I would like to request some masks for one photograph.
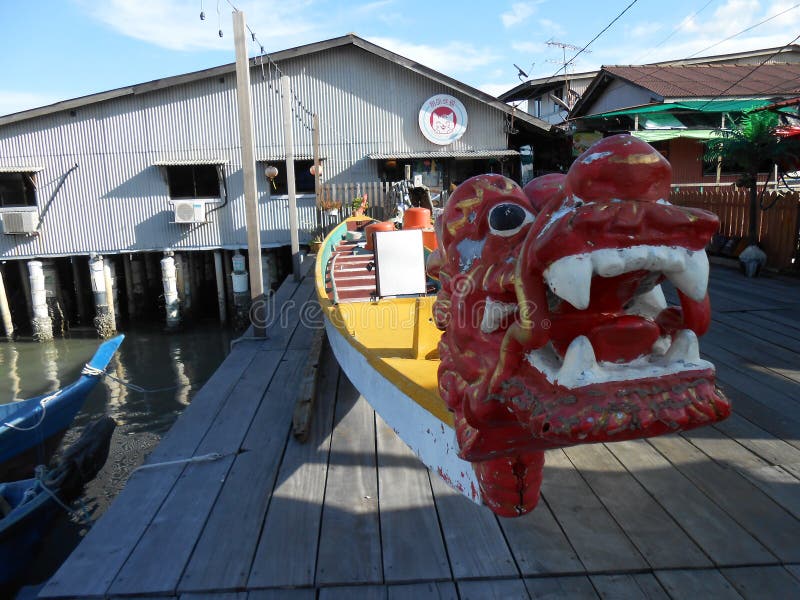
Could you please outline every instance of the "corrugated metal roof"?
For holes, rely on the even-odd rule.
[[[611,74],[652,91],[664,97],[677,98],[731,96],[770,96],[800,93],[800,63],[784,63],[780,64],[765,64],[756,68],[752,65],[691,65],[669,66],[607,66],[602,69]]]
[[[39,172],[45,169],[43,166],[33,166],[25,165],[27,166],[13,165],[0,165],[0,173],[28,173]]]
[[[506,149],[502,150],[461,151],[434,151],[400,152],[374,153],[367,156],[370,159],[408,159],[431,158],[475,159],[509,156],[519,156],[519,152],[515,150]]]
[[[180,166],[203,165],[221,165],[229,163],[228,159],[216,158],[201,158],[197,159],[175,158],[167,158],[165,159],[160,159],[153,162],[153,165],[158,166]]]

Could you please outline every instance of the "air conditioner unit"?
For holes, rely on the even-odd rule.
[[[34,211],[11,211],[2,213],[3,234],[32,234],[36,232],[38,223],[38,213]]]
[[[174,223],[205,223],[206,219],[205,202],[196,200],[173,201],[174,219]]]

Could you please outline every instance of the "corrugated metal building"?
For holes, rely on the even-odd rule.
[[[0,258],[13,259],[107,253],[247,247],[237,115],[235,69],[230,65],[114,90],[0,118],[0,205],[5,233],[0,235]],[[307,173],[312,151],[309,110],[319,115],[325,182],[377,181],[382,159],[432,153],[444,159],[509,155],[508,148],[547,139],[549,126],[477,90],[352,35],[275,53],[272,58],[291,83],[295,148],[299,179]],[[258,203],[263,246],[272,247],[289,244],[287,196],[274,192],[262,168],[270,162],[285,173],[281,105],[276,71],[258,58],[251,60],[251,81],[258,174]],[[469,115],[468,129],[460,139],[445,147],[431,143],[421,133],[417,116],[425,100],[436,94],[450,94],[463,104]],[[174,200],[203,196],[206,223],[177,224]],[[314,195],[298,195],[301,241],[306,241],[315,221]],[[8,233],[29,227],[35,221],[34,235]]]

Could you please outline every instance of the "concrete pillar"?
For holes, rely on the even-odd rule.
[[[166,313],[166,326],[171,329],[180,326],[180,314],[175,259],[172,251],[167,251],[165,256],[161,261],[162,281]]]
[[[108,296],[110,312],[113,312],[115,327],[118,320],[121,316],[117,281],[116,268],[115,262],[110,258],[105,258],[104,261],[105,276],[107,277],[107,285],[106,289]]]
[[[45,294],[45,299],[53,331],[62,337],[68,328],[67,320],[64,313],[61,290],[56,264],[51,260],[46,261],[42,261],[42,270],[44,278]]]
[[[70,259],[72,270],[74,291],[79,322],[84,323],[89,318],[81,284],[79,257],[73,257]]]
[[[245,257],[236,251],[232,259],[233,269],[232,276],[232,280],[234,304],[234,321],[236,329],[242,329],[246,328],[249,322],[250,295],[249,290],[248,275],[245,269]]]
[[[33,312],[31,298],[31,291],[29,279],[29,275],[25,261],[19,260],[18,264],[20,275],[20,279],[22,284],[28,317],[32,322],[33,316]]]
[[[33,312],[32,325],[34,339],[38,341],[45,341],[53,339],[53,330],[52,321],[49,314],[46,295],[45,284],[42,262],[34,260],[28,263],[29,277],[31,296],[31,303]]]
[[[5,335],[10,341],[14,336],[14,327],[11,315],[10,308],[7,297],[5,287],[3,276],[3,267],[0,265],[0,320],[2,320]]]
[[[125,288],[127,304],[127,314],[129,319],[133,319],[136,315],[136,306],[135,301],[132,268],[132,254],[127,254],[122,257],[125,283]]]
[[[220,322],[225,324],[227,321],[225,283],[222,253],[219,249],[214,252],[214,262],[216,285]]]
[[[110,287],[110,276],[107,282],[106,271],[103,256],[92,254],[89,260],[89,271],[95,311],[94,325],[98,333],[101,338],[108,338],[112,336],[116,330],[115,319],[113,313],[113,301],[109,304],[109,294],[106,287]]]

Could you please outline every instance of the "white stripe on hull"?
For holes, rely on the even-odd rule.
[[[337,360],[349,379],[376,411],[428,468],[437,473],[451,486],[478,504],[482,504],[477,479],[471,464],[458,457],[458,448],[453,429],[441,421],[401,391],[388,379],[369,365],[365,356],[355,349],[331,322],[326,317],[325,322],[328,338]]]

